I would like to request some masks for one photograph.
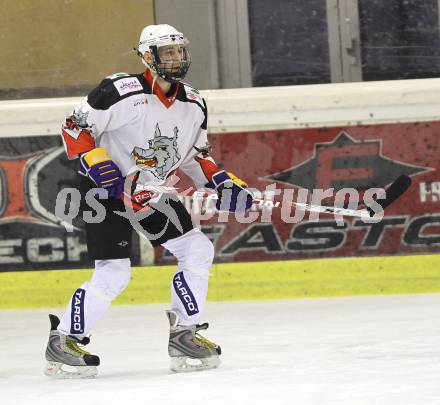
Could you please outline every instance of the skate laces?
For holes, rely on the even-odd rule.
[[[201,346],[211,350],[215,350],[216,349],[218,345],[215,343],[209,340],[203,336],[198,333],[201,330],[206,330],[210,324],[206,323],[205,323],[200,325],[196,325],[193,335],[195,339],[197,344]]]
[[[66,347],[74,353],[80,355],[90,355],[90,353],[78,347],[78,343],[84,345],[88,344],[90,341],[90,339],[86,337],[80,340],[74,337],[70,336],[66,336],[65,345]]]

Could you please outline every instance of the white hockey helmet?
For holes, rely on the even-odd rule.
[[[166,24],[160,24],[158,25],[149,25],[142,30],[140,37],[137,51],[143,63],[149,68],[156,72],[159,76],[168,81],[173,82],[180,82],[185,76],[191,63],[191,59],[188,48],[189,41],[185,38],[183,34],[170,25]],[[178,61],[174,60],[161,60],[160,56],[159,48],[172,45],[179,45],[180,57]],[[152,57],[152,63],[145,62],[144,55],[145,52],[149,52]]]

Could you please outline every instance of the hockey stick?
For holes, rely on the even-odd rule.
[[[341,207],[323,206],[305,203],[292,202],[287,203],[306,211],[345,216],[364,218],[370,218],[374,216],[375,212],[369,207],[361,209],[350,209]],[[395,201],[403,194],[407,191],[411,184],[411,180],[409,176],[405,175],[400,175],[385,191],[385,196],[376,199],[375,202],[384,209],[390,205]],[[191,195],[183,194],[183,196],[208,200],[209,199],[215,200],[219,198],[216,193],[208,193],[200,191],[196,191]],[[275,202],[271,200],[256,199],[253,199],[253,203],[259,206],[265,206],[269,208],[281,208],[281,202]],[[178,189],[171,187],[151,187],[147,193],[155,192],[162,193],[169,193],[174,194],[176,191],[179,196]]]
[[[321,206],[303,203],[292,202],[292,204],[306,211],[332,214],[337,215],[365,218],[370,218],[374,216],[375,212],[369,207],[355,210],[351,209],[327,206]],[[410,177],[406,175],[400,175],[385,191],[385,196],[382,198],[378,198],[374,201],[384,209],[390,205],[406,192],[412,183]]]
[[[412,183],[411,178],[406,174],[401,175],[385,190],[386,192],[385,198],[379,198],[375,201],[384,209],[390,205],[395,201],[403,194],[408,190]],[[366,207],[367,211],[368,211],[371,217],[374,213],[370,207]]]
[[[362,209],[350,209],[341,207],[323,206],[305,203],[291,202],[287,204],[293,205],[305,211],[322,213],[363,218],[370,218],[374,216],[375,212],[368,206]],[[411,184],[411,180],[409,176],[405,175],[400,175],[385,191],[385,196],[375,200],[378,205],[384,209],[390,205],[395,201],[403,194],[407,191]],[[257,199],[253,199],[253,203],[260,206],[266,206],[272,208],[281,207],[281,203],[269,200]],[[194,192],[193,197],[197,195],[199,197],[206,198],[205,193],[201,192]],[[208,198],[217,199],[217,194],[210,194]]]

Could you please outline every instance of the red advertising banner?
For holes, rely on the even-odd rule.
[[[353,188],[360,191],[373,187],[383,187],[390,184],[401,174],[408,174],[413,182],[409,190],[398,200],[386,209],[383,220],[378,223],[365,223],[360,219],[344,218],[338,223],[332,215],[321,214],[318,222],[310,222],[306,214],[304,221],[288,223],[282,216],[280,208],[274,208],[269,221],[260,214],[257,220],[245,224],[237,222],[231,214],[227,222],[220,222],[217,216],[201,222],[202,230],[215,242],[217,262],[353,256],[408,254],[435,252],[440,250],[440,121],[430,123],[394,124],[337,128],[303,129],[241,133],[215,134],[210,136],[214,157],[222,167],[247,181],[250,186],[262,191],[271,185],[285,194],[287,188],[295,201],[299,189]],[[168,263],[173,257],[159,247],[156,251],[157,263]],[[274,199],[282,201],[280,196]]]
[[[275,202],[287,197],[295,201],[298,197],[298,190],[353,188],[360,191],[373,187],[385,187],[403,173],[412,177],[412,186],[402,197],[385,210],[385,216],[380,223],[365,223],[359,218],[337,218],[321,213],[319,221],[310,221],[308,215],[299,222],[293,218],[295,211],[275,208],[271,211],[256,207],[245,217],[246,223],[240,223],[231,213],[229,217],[214,215],[210,220],[200,220],[201,228],[216,245],[216,262],[295,259],[306,258],[430,253],[440,251],[440,170],[439,147],[440,122],[395,124],[334,128],[305,129],[217,134],[210,135],[214,158],[224,169],[247,181],[250,186],[261,191],[278,192]],[[67,160],[59,137],[50,136],[0,138],[0,271],[77,268],[89,267],[83,224],[80,219],[75,220],[73,233],[67,231],[55,214],[55,200],[61,189],[77,186],[76,163]],[[167,264],[174,260],[163,248],[155,250],[156,264]],[[140,264],[140,247],[136,244],[132,259],[134,265]],[[177,186],[181,189],[192,184],[184,178]],[[193,200],[185,197],[185,203],[190,208]]]

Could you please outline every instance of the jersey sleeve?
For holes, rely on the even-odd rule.
[[[93,90],[89,94],[75,109],[71,115],[66,118],[62,125],[62,137],[66,152],[69,159],[75,159],[81,154],[89,151],[95,148],[95,140],[105,131],[110,131],[116,129],[124,124],[124,114],[118,114],[117,109],[119,108],[117,103],[121,98],[113,82],[110,78],[105,78],[98,87]]]
[[[193,181],[197,188],[204,188],[208,182],[211,182],[212,176],[220,170],[211,156],[211,146],[209,143],[207,133],[207,110],[205,101],[203,99],[204,110],[203,108],[204,115],[204,119],[198,131],[195,143],[192,150],[186,158],[180,167],[184,173],[188,175]]]
[[[194,151],[191,157],[187,157],[180,167],[184,173],[191,177],[197,188],[202,188],[206,187],[206,184],[212,180],[212,176],[220,170],[217,166],[213,158],[209,154],[210,145],[207,142],[202,148],[198,148],[194,145]]]

